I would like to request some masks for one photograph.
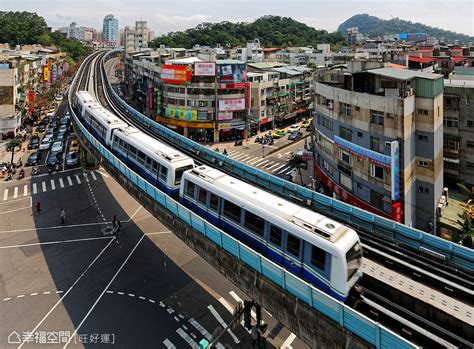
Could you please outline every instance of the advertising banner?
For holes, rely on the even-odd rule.
[[[400,203],[399,201],[392,204],[392,220],[396,221],[397,222],[402,222],[403,211],[402,210],[401,201]]]
[[[360,146],[344,139],[338,136],[334,135],[334,142],[339,146],[344,148],[348,151],[356,155],[369,160],[370,161],[378,164],[387,168],[391,166],[391,157],[369,149]]]
[[[165,107],[165,116],[169,118],[173,118],[188,121],[196,121],[197,119],[197,110],[188,110],[176,108],[169,107]]]
[[[53,76],[52,72],[53,66],[53,59],[51,58],[49,58],[48,61],[49,78],[49,80],[52,84],[53,80]]]
[[[400,182],[399,173],[400,169],[399,168],[399,141],[392,141],[391,144],[391,197],[392,201],[397,201],[400,197]]]
[[[216,66],[215,62],[198,62],[194,63],[194,75],[197,76],[215,76],[216,74]]]
[[[218,120],[231,120],[233,117],[233,113],[231,112],[219,112],[218,115]]]
[[[242,63],[236,64],[220,64],[218,67],[218,75],[221,82],[225,83],[229,82],[230,83],[239,83],[246,82],[246,65]]]
[[[47,65],[43,66],[43,82],[48,82],[49,80],[49,71],[47,66],[45,66]]]
[[[29,113],[33,113],[35,108],[35,92],[34,90],[30,90],[28,94],[28,96],[29,110],[28,108]]]
[[[221,111],[235,111],[244,110],[245,108],[245,99],[243,98],[240,98],[236,99],[222,99],[218,101],[218,110]]]
[[[244,83],[221,83],[220,85],[219,83],[219,88],[222,89],[242,89],[246,88],[246,84]]]
[[[191,70],[189,66],[185,66],[162,65],[161,72],[161,80],[166,83],[175,84],[180,84],[191,81]]]
[[[52,77],[51,82],[56,81],[58,77],[58,69],[57,65],[53,65],[52,73]]]
[[[250,83],[246,83],[246,87],[245,104],[246,108],[250,108],[251,101],[251,97],[250,92],[251,94],[251,88]]]
[[[149,87],[148,90],[147,98],[148,100],[148,108],[149,110],[153,110],[154,106],[154,101],[153,97],[154,93],[154,89],[153,87]]]

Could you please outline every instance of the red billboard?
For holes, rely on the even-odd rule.
[[[246,108],[250,108],[251,100],[251,94],[250,96],[251,90],[251,85],[248,81],[248,83],[246,83],[246,89],[245,102]]]
[[[28,96],[28,102],[29,106],[28,110],[30,114],[34,112],[35,108],[35,92],[34,90],[30,90]]]
[[[221,83],[220,85],[219,83],[219,88],[222,89],[242,89],[246,88],[246,83]]]
[[[162,65],[161,70],[161,80],[166,83],[175,84],[181,84],[186,82],[190,82],[191,78],[191,67],[186,66]]]

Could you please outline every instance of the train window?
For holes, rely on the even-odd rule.
[[[352,277],[354,273],[356,273],[361,264],[362,258],[362,251],[359,242],[356,242],[353,246],[346,254],[347,268],[348,276],[348,280]]]
[[[214,194],[211,193],[210,196],[210,208],[217,212],[218,209],[218,203],[219,197]]]
[[[322,249],[318,247],[313,245],[312,247],[311,260],[311,264],[319,269],[324,270],[325,268],[325,264],[326,252]]]
[[[153,173],[157,173],[158,171],[158,163],[156,161],[152,161],[152,171]]]
[[[241,211],[241,207],[226,200],[224,202],[224,210],[223,212],[225,216],[234,221],[238,223],[240,223]]]
[[[152,159],[148,157],[146,159],[146,168],[148,168],[150,170],[152,166]]]
[[[249,211],[246,211],[245,213],[244,226],[248,228],[255,233],[263,237],[264,233],[265,220]]]
[[[136,158],[137,150],[134,146],[130,145],[129,148],[129,157],[134,158]]]
[[[188,170],[193,168],[193,166],[191,165],[187,165],[189,166],[186,166],[176,169],[175,176],[175,184],[176,186],[180,185],[181,181],[181,178],[184,172]]]
[[[207,190],[203,189],[205,188],[200,187],[199,190],[199,200],[202,204],[206,205],[207,203]]]
[[[194,198],[195,184],[193,182],[187,181],[187,186],[186,193],[188,197]]]
[[[274,244],[280,247],[281,247],[282,240],[282,236],[283,234],[282,229],[279,228],[273,225],[270,225],[270,235],[269,240]]]
[[[140,151],[138,151],[137,154],[137,159],[139,163],[144,165],[145,163],[145,157],[146,157],[144,153]]]
[[[287,251],[297,257],[300,257],[300,250],[301,240],[290,234],[288,234],[287,239]]]
[[[161,165],[160,172],[160,179],[164,180],[165,182],[167,178],[167,174],[168,170],[166,167],[162,166]]]

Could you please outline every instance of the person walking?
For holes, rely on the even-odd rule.
[[[223,155],[227,156],[228,154],[227,150],[228,149],[224,148],[223,153]]]
[[[112,230],[114,235],[118,236],[121,232],[121,224],[119,220],[117,218],[115,214],[112,221],[113,230]]]
[[[62,208],[61,207],[60,214],[61,224],[64,224],[65,222],[66,214],[64,209]]]
[[[36,211],[37,214],[41,214],[41,205],[39,201],[37,201],[35,205]]]

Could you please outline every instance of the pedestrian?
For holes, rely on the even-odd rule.
[[[64,224],[65,222],[66,214],[64,209],[62,208],[61,207],[60,214],[61,224]]]
[[[41,205],[39,201],[37,201],[35,205],[36,211],[37,214],[41,214]]]
[[[118,236],[121,232],[121,224],[119,220],[117,218],[115,214],[113,217],[112,223],[114,236],[115,235]]]
[[[223,153],[223,155],[227,156],[228,152],[227,154],[227,150],[228,149],[224,148]]]

